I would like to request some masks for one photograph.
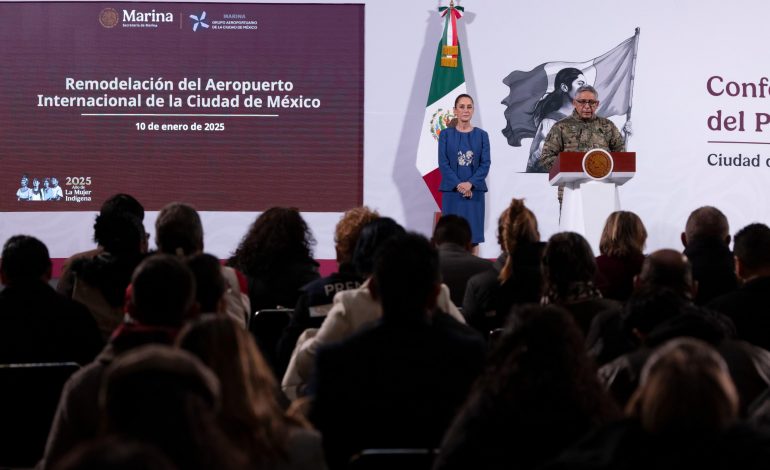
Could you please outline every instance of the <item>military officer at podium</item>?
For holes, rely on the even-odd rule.
[[[543,168],[550,170],[560,152],[567,151],[573,151],[584,152],[596,148],[604,149],[610,152],[624,152],[624,140],[620,132],[613,122],[606,118],[597,116],[596,112],[599,105],[598,93],[595,88],[589,85],[584,85],[577,89],[573,103],[575,109],[571,115],[559,121],[552,127],[545,140],[540,157],[540,161]]]

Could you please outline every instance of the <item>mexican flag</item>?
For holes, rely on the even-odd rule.
[[[463,16],[463,7],[455,6],[452,1],[449,7],[439,7],[439,13],[445,23],[437,51],[428,99],[423,120],[417,154],[416,166],[434,198],[441,209],[441,195],[438,189],[441,177],[438,167],[438,139],[440,132],[448,126],[454,117],[452,113],[455,99],[459,94],[466,93],[466,87],[457,30],[457,21]]]

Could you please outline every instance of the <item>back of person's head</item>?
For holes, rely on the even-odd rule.
[[[143,206],[133,197],[127,194],[122,193],[118,193],[105,200],[100,209],[99,215],[103,216],[122,213],[127,213],[137,217],[140,221],[144,221],[145,212]]]
[[[638,289],[634,292],[626,303],[622,316],[623,330],[629,335],[638,339],[642,339],[662,323],[684,312],[687,303],[680,293],[666,287],[646,286]]]
[[[372,292],[383,306],[383,319],[387,321],[424,321],[428,311],[434,307],[440,286],[440,277],[438,252],[425,237],[414,232],[394,237],[387,241],[377,254],[372,279]]]
[[[510,317],[502,335],[491,352],[486,370],[477,383],[473,394],[489,396],[500,408],[498,412],[517,415],[525,421],[516,425],[526,427],[537,423],[569,420],[577,416],[591,416],[592,423],[603,422],[616,415],[617,410],[602,388],[597,378],[595,366],[586,351],[584,337],[571,314],[558,305],[528,306],[516,310]],[[558,413],[571,413],[559,417]]]
[[[146,235],[141,219],[134,215],[128,212],[114,212],[97,216],[94,226],[94,241],[99,245],[103,247],[106,252],[116,256],[137,256],[143,251]]]
[[[215,420],[215,414],[220,402],[219,381],[213,372],[189,352],[161,345],[149,345],[133,349],[117,357],[106,370],[99,395],[99,404],[107,432],[158,446],[179,468],[215,468],[217,461],[195,461],[212,457],[209,450],[216,445],[216,440],[208,441],[219,429]]]
[[[499,368],[498,373],[513,374],[531,374],[538,373],[571,374],[572,370],[563,362],[585,359],[585,364],[589,363],[581,331],[570,314],[561,307],[553,305],[541,306],[530,305],[515,309],[510,316],[500,338],[491,354],[490,363]],[[506,385],[504,379],[489,377],[502,388]]]
[[[169,413],[185,414],[189,411],[185,402],[189,400],[199,403],[201,409],[215,411],[220,403],[220,384],[215,374],[191,353],[168,346],[152,344],[135,348],[117,357],[106,370],[99,396],[99,404],[108,419],[111,428],[126,430],[130,436],[141,437],[142,432],[150,432],[146,425],[155,422],[167,421],[166,425],[176,426],[181,424],[169,423],[163,413],[153,413],[167,407]]]
[[[759,223],[753,223],[741,229],[734,237],[734,254],[738,262],[738,273],[741,278],[746,278],[756,274],[766,275],[770,274],[770,240],[770,229],[767,225]]]
[[[173,202],[162,208],[158,214],[155,225],[156,233],[156,245],[160,252],[181,256],[193,254],[202,251],[204,245],[202,224],[198,212],[191,206],[183,203]]]
[[[159,450],[152,445],[112,436],[99,438],[85,442],[77,446],[60,459],[53,468],[57,470],[177,470],[173,463]]]
[[[444,243],[451,243],[459,246],[467,250],[470,249],[471,244],[472,234],[470,225],[466,219],[457,215],[449,214],[441,217],[436,224],[433,234],[433,243],[438,246]]]
[[[232,406],[242,412],[246,410],[252,412],[275,401],[275,392],[277,383],[266,361],[258,349],[253,338],[249,332],[230,318],[226,316],[204,315],[186,325],[177,339],[177,345],[192,353],[213,370],[221,380],[223,403],[224,407]]]
[[[653,287],[638,289],[627,302],[621,318],[622,330],[627,339],[638,346],[655,347],[675,338],[686,337],[696,338],[716,346],[734,336],[734,325],[724,316],[710,314],[696,307],[679,293],[667,288]]]
[[[195,298],[200,308],[200,312],[205,313],[215,313],[220,311],[223,307],[222,300],[227,288],[226,282],[222,274],[222,268],[219,259],[212,255],[204,253],[198,253],[188,257],[186,260],[187,265],[190,269],[195,279],[196,291]]]
[[[371,275],[373,271],[375,256],[378,250],[391,238],[405,233],[404,228],[392,219],[388,217],[381,217],[366,224],[361,230],[360,235],[353,253],[353,264],[356,271],[363,277],[367,277]]]
[[[124,307],[126,300],[126,289],[130,285],[133,273],[146,254],[140,252],[126,253],[115,255],[110,252],[104,252],[92,258],[86,257],[75,259],[71,265],[71,270],[76,276],[78,283],[82,282],[98,290],[108,305],[115,308]]]
[[[349,210],[345,212],[337,224],[335,228],[334,240],[338,264],[351,263],[356,244],[360,235],[361,231],[366,224],[380,217],[377,211],[372,210],[366,206],[361,206]]]
[[[645,288],[667,288],[686,298],[690,299],[694,297],[696,286],[693,279],[691,265],[686,256],[679,252],[669,249],[662,249],[654,252],[645,258],[641,271],[637,278],[636,289]]]
[[[683,235],[682,240],[685,245],[697,239],[714,239],[723,241],[728,244],[730,239],[729,232],[729,224],[725,215],[717,208],[710,206],[703,206],[693,211],[688,217]]]
[[[678,338],[659,347],[647,361],[642,371],[640,385],[628,405],[627,412],[637,417],[644,429],[651,433],[668,435],[679,438],[718,432],[727,428],[736,422],[738,414],[738,395],[725,362],[715,349],[704,342],[690,338]]]
[[[596,260],[589,244],[580,234],[573,232],[562,232],[554,235],[550,238],[545,248],[543,258],[543,267],[546,286],[545,292],[555,293],[559,296],[565,296],[573,285],[577,283],[588,283],[594,280],[597,270]]]
[[[258,276],[275,268],[276,263],[283,263],[312,258],[311,248],[315,241],[309,228],[297,208],[272,207],[259,215],[246,234],[233,255],[229,260],[229,264],[252,276]]]
[[[128,305],[128,310],[132,318],[142,324],[173,327],[180,327],[194,312],[193,306],[195,299],[195,280],[192,273],[182,260],[177,257],[164,254],[157,254],[144,259],[136,269],[132,278],[131,298]]]
[[[278,386],[269,366],[259,351],[251,334],[231,319],[223,316],[206,315],[188,324],[178,336],[177,345],[195,355],[217,375],[221,385],[222,407],[220,415],[225,431],[229,433],[230,437],[249,449],[249,453],[266,461],[281,454],[287,447],[287,420],[276,396]]]
[[[512,274],[513,268],[513,260],[517,246],[521,244],[538,242],[540,239],[537,220],[533,212],[524,206],[524,199],[518,199],[514,198],[508,207],[501,215],[499,219],[498,232],[498,240],[503,251],[508,254],[507,260],[500,273],[499,280],[503,283],[509,279]]]
[[[0,269],[3,285],[18,285],[50,280],[52,265],[47,247],[39,240],[33,237],[25,235],[16,235],[8,239],[4,245],[0,262]]]
[[[627,211],[615,211],[608,216],[600,238],[599,248],[601,255],[616,257],[623,257],[638,254],[642,254],[647,237],[647,232],[641,220],[635,213]]]

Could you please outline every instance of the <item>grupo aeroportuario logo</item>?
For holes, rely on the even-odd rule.
[[[174,13],[165,11],[159,11],[155,9],[125,8],[117,10],[109,7],[101,10],[98,19],[100,24],[105,28],[110,29],[119,25],[124,28],[157,28],[162,25],[167,24],[172,25],[176,22]]]
[[[206,11],[195,13],[189,15],[191,26],[193,32],[206,30],[213,31],[254,31],[258,29],[258,20],[247,14],[242,12],[230,12],[214,15]]]
[[[206,15],[208,14],[204,11],[198,15],[191,14],[189,17],[193,22],[192,30],[195,32],[197,31],[199,27],[209,29],[209,25],[206,21]]]

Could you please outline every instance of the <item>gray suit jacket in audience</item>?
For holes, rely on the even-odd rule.
[[[460,246],[453,243],[444,243],[438,246],[440,267],[443,283],[449,287],[452,302],[457,305],[462,305],[465,293],[466,285],[470,277],[481,272],[493,270],[493,266],[491,261],[475,256]]]

